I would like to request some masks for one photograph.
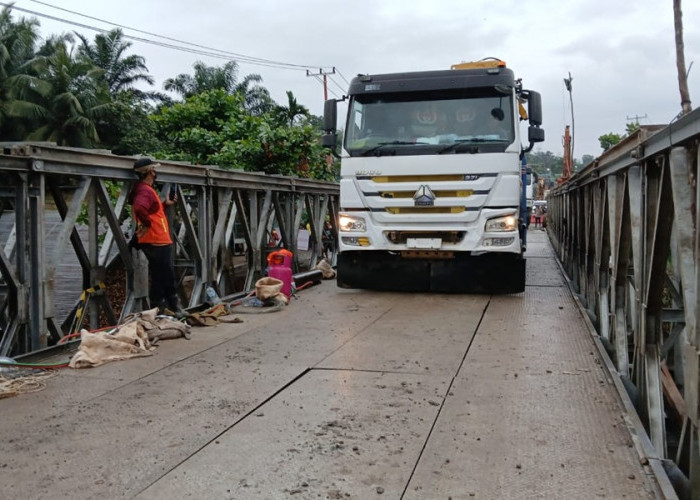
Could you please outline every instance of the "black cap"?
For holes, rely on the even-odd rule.
[[[140,158],[134,162],[133,169],[137,169],[154,164],[155,163],[151,158],[143,157],[145,158]]]
[[[150,158],[144,157],[145,158],[140,158],[134,162],[133,167],[134,172],[136,172],[139,176],[143,176],[149,172],[152,168],[160,165],[161,164]]]

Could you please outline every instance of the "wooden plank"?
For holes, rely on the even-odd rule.
[[[682,422],[687,416],[685,401],[682,395],[676,385],[666,363],[661,363],[661,373],[663,392],[666,399],[670,406],[679,417]]]

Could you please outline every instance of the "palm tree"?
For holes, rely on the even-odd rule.
[[[244,107],[253,115],[259,116],[273,109],[274,103],[267,89],[263,86],[258,84],[262,83],[262,77],[257,74],[249,74],[244,77],[243,80],[236,85],[235,92],[243,96],[244,100]]]
[[[230,61],[219,67],[208,66],[199,60],[194,65],[194,75],[183,73],[174,78],[167,79],[164,83],[165,90],[175,92],[185,99],[210,90],[220,89],[229,94],[239,94],[243,96],[246,109],[253,114],[259,114],[270,109],[272,100],[267,89],[261,85],[262,77],[257,74],[251,74],[238,81],[238,62]]]
[[[126,54],[132,44],[124,41],[122,31],[116,28],[108,33],[95,35],[94,43],[76,32],[81,42],[77,50],[78,57],[103,71],[101,78],[108,89],[112,101],[108,111],[95,124],[103,148],[109,149],[119,154],[131,154],[143,151],[152,138],[148,130],[147,116],[152,111],[153,107],[171,102],[170,98],[163,93],[137,88],[138,84],[154,85],[154,79],[148,72],[143,56]]]
[[[126,55],[126,51],[131,47],[132,43],[123,41],[123,35],[121,30],[115,29],[108,33],[96,35],[94,45],[89,42],[83,35],[76,33],[82,42],[78,49],[78,56],[84,58],[89,61],[95,66],[102,69],[104,73],[103,77],[112,96],[127,91],[131,91],[138,95],[143,95],[143,92],[135,88],[136,83],[144,82],[152,86],[156,80],[149,74],[143,57],[138,55]]]
[[[298,117],[309,117],[310,113],[307,107],[299,104],[291,91],[286,91],[288,102],[287,106],[277,106],[277,111],[285,122],[290,126],[293,126]]]
[[[36,19],[27,20],[23,18],[16,22],[11,19],[11,8],[7,7],[0,11],[0,136],[5,140],[19,140],[23,139],[24,130],[21,123],[9,114],[10,104],[13,99],[13,77],[22,73],[21,68],[23,64],[34,57],[34,48],[38,35],[38,23]]]
[[[97,120],[108,113],[111,102],[108,89],[102,80],[103,70],[96,68],[83,58],[75,57],[70,43],[73,38],[69,35],[49,38],[39,50],[34,58],[26,63],[27,74],[14,77],[14,86],[17,98],[8,109],[13,116],[22,117],[31,125],[31,131],[26,139],[56,142],[60,146],[91,147],[100,143],[95,124]]]

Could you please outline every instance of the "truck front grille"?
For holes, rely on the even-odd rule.
[[[438,238],[442,240],[442,242],[455,244],[462,241],[466,233],[465,231],[385,231],[385,236],[390,243],[399,244],[405,244],[408,238]]]

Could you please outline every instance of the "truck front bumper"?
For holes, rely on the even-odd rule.
[[[382,251],[345,251],[338,255],[338,273],[337,282],[339,287],[394,291],[460,293],[521,293],[525,287],[525,259],[517,255],[505,253],[497,254],[492,253],[476,256],[457,253],[453,259],[425,259],[403,258],[400,254]]]

